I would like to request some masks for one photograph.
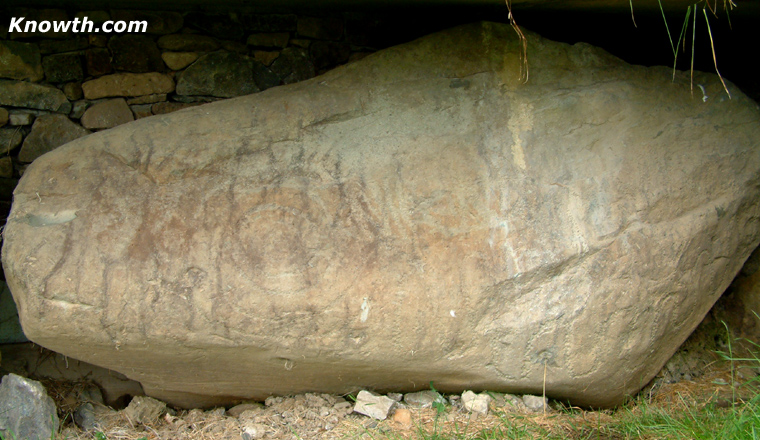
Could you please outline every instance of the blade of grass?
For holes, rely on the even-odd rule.
[[[694,66],[695,50],[696,28],[696,15],[697,17],[696,8],[696,3],[694,6],[695,10],[693,15],[692,34],[692,50],[691,55],[690,78],[690,90],[693,95],[693,82]]]
[[[678,48],[681,47],[685,50],[685,34],[688,29],[688,21],[690,17],[692,6],[688,6],[687,9],[684,21],[678,41],[676,48],[676,55],[674,56],[673,71],[673,80],[675,80],[676,70],[677,64]]]
[[[633,21],[634,27],[638,28],[637,27],[637,23],[636,25],[633,9],[633,0],[629,0],[630,7],[631,11],[632,23]]]
[[[728,353],[730,364],[730,373],[732,393],[732,403],[736,402],[736,390],[735,361],[733,355],[733,351],[731,334],[727,324],[723,321],[721,321],[726,330],[727,336],[728,349]]]
[[[729,29],[733,30],[732,29],[732,25],[730,17],[730,10],[734,7],[736,6],[733,1],[734,0],[724,0],[724,11],[726,12],[727,20],[729,25]]]
[[[676,54],[676,47],[673,43],[672,37],[669,28],[667,20],[661,0],[658,0],[659,7],[661,12],[666,29],[671,47],[675,57]]]
[[[731,95],[723,78],[718,69],[717,63],[717,59],[715,50],[714,41],[709,21],[709,18],[707,14],[707,8],[703,8],[703,11],[710,41],[712,52],[715,69],[718,76],[730,100],[731,99]]]

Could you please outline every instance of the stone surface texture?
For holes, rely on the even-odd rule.
[[[148,395],[185,407],[309,391],[342,393],[370,386],[377,390],[416,391],[433,382],[441,392],[481,389],[540,395],[545,377],[546,395],[584,405],[615,405],[647,383],[695,328],[759,242],[760,109],[733,87],[730,101],[714,75],[694,74],[710,98],[706,102],[689,92],[688,74],[673,78],[670,69],[630,66],[601,50],[582,44],[569,47],[529,33],[530,82],[521,82],[520,44],[510,26],[484,23],[457,28],[379,52],[314,79],[252,95],[149,118],[76,140],[47,154],[28,166],[17,188],[3,246],[3,265],[26,335],[36,343],[72,357],[118,370],[142,383]]]
[[[312,61],[309,57],[305,49],[295,47],[291,47],[284,50],[271,64],[271,70],[281,76],[283,84],[289,84],[305,80],[314,76],[315,72],[315,67]]]
[[[195,52],[166,52],[162,54],[162,58],[168,68],[172,70],[179,70],[183,69],[198,59],[199,54]]]
[[[63,85],[63,90],[66,97],[69,101],[74,101],[79,100],[83,98],[83,91],[81,86],[81,82],[70,82]]]
[[[74,37],[76,38],[61,40],[54,40],[48,39],[39,41],[39,49],[42,54],[48,54],[68,52],[76,51],[88,48],[88,37]]]
[[[14,169],[13,166],[13,160],[9,155],[4,157],[0,157],[0,177],[5,178],[12,178]]]
[[[424,408],[431,407],[435,401],[444,404],[447,402],[440,394],[435,391],[429,390],[422,391],[413,393],[406,393],[403,398],[405,404],[415,407]]]
[[[0,80],[0,105],[29,108],[64,113],[69,113],[71,106],[70,102],[66,98],[64,93],[60,90],[51,86],[38,84],[22,81]]]
[[[0,78],[7,78],[21,80],[40,81],[44,76],[39,47],[36,44],[11,41],[0,41]]]
[[[131,105],[129,106],[131,110],[134,115],[134,119],[140,119],[146,117],[153,116],[152,108],[153,104],[139,104],[137,105]]]
[[[9,116],[9,125],[14,126],[19,126],[32,125],[32,124],[36,118],[35,114],[31,111],[15,110]]]
[[[82,57],[79,53],[65,53],[52,55],[45,57],[42,64],[45,72],[46,81],[53,83],[61,83],[69,81],[81,81],[84,77]]]
[[[144,73],[165,70],[161,54],[155,42],[148,36],[136,34],[127,34],[129,35],[115,36],[109,40],[108,46],[112,54],[111,64],[115,70],[137,73]]]
[[[171,35],[166,35],[158,39],[157,43],[160,48],[175,51],[212,51],[218,49],[220,46],[218,42],[213,38],[204,35],[186,34],[173,34]]]
[[[36,119],[30,133],[24,140],[18,158],[22,162],[31,162],[40,156],[68,142],[86,135],[91,132],[71,121],[67,116],[58,114],[41,115]]]
[[[135,119],[131,109],[123,98],[118,98],[97,103],[87,109],[81,118],[81,122],[84,127],[88,129],[105,129],[114,127],[134,120]]]
[[[20,131],[15,127],[7,127],[3,128],[0,128],[0,153],[7,153],[15,148],[22,143],[23,137]]]
[[[392,418],[394,422],[398,423],[407,429],[411,427],[413,422],[411,412],[409,409],[403,408],[399,408],[394,411]]]
[[[72,103],[72,109],[68,116],[72,119],[77,120],[80,120],[84,113],[91,104],[89,101],[83,100],[79,100]]]
[[[154,94],[150,95],[146,95],[127,99],[127,103],[130,105],[141,104],[151,104],[166,101],[167,99],[167,94]]]
[[[110,53],[107,49],[95,47],[86,51],[85,54],[87,69],[88,74],[96,77],[110,73],[113,71],[113,67],[111,63]]]
[[[549,404],[547,398],[542,396],[528,395],[524,395],[522,398],[524,404],[530,411],[535,412],[545,412],[550,410]]]
[[[73,417],[75,424],[83,430],[88,431],[96,428],[96,421],[95,416],[94,407],[92,403],[86,403],[77,407],[74,413]]]
[[[268,51],[254,50],[253,53],[253,57],[260,62],[266,66],[271,66],[273,62],[281,53],[277,51]]]
[[[134,423],[150,424],[155,422],[166,412],[167,408],[165,403],[155,399],[145,396],[135,396],[123,411],[124,415],[128,417],[128,419]]]
[[[199,103],[190,103],[168,102],[159,102],[151,105],[152,114],[164,114],[169,113],[186,108],[196,106],[201,104]]]
[[[484,415],[488,414],[489,408],[489,404],[493,399],[488,394],[484,393],[477,394],[470,390],[466,390],[461,396],[462,405],[467,411]]]
[[[86,99],[95,99],[118,96],[127,97],[169,93],[174,91],[174,81],[170,76],[155,72],[148,73],[121,73],[105,76],[85,82],[81,85]]]
[[[397,402],[385,396],[377,395],[365,390],[361,390],[357,395],[354,407],[354,412],[365,415],[378,420],[385,420],[396,406]]]
[[[206,95],[220,97],[235,97],[254,93],[260,90],[256,83],[255,69],[267,69],[261,63],[249,57],[234,53],[220,52],[214,52],[201,57],[187,68],[178,78],[176,92],[180,95]]]
[[[58,432],[59,422],[54,402],[48,395],[41,383],[11,373],[3,377],[0,386],[0,433],[6,438],[12,438],[30,440],[41,440],[50,439],[52,434]]]

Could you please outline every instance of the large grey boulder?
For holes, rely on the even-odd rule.
[[[55,404],[40,382],[28,379],[11,373],[3,377],[0,386],[0,434],[5,438],[31,440],[42,440],[54,438],[60,425]]]
[[[142,120],[76,140],[35,160],[21,178],[5,233],[3,264],[27,336],[40,345],[123,373],[141,382],[149,395],[174,404],[192,406],[306,391],[349,392],[366,386],[379,391],[414,391],[434,385],[439,391],[488,390],[527,394],[546,394],[586,405],[615,405],[651,379],[705,315],[759,241],[760,109],[732,86],[729,100],[715,76],[696,74],[695,81],[706,89],[691,95],[685,74],[672,83],[670,69],[631,66],[589,45],[565,46],[529,33],[530,82],[520,82],[520,44],[510,26],[485,23],[456,28],[383,51],[305,82]]]

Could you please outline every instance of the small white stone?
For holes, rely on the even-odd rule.
[[[396,404],[397,402],[385,396],[381,396],[375,395],[367,391],[361,391],[357,396],[354,408],[354,412],[362,414],[378,420],[385,420]]]
[[[252,439],[259,439],[263,438],[266,432],[266,426],[261,424],[251,424],[243,426],[243,431]]]
[[[489,405],[492,399],[488,394],[484,393],[476,394],[469,390],[463,393],[461,398],[463,406],[469,411],[475,413],[486,415],[488,413]]]
[[[30,125],[35,121],[35,115],[25,112],[21,112],[19,113],[11,113],[8,118],[9,125],[15,126],[19,126]]]

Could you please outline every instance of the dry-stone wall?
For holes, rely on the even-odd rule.
[[[27,164],[48,151],[91,132],[106,129],[148,116],[167,113],[207,102],[254,93],[279,85],[305,80],[339,65],[361,58],[379,48],[395,44],[409,36],[396,32],[389,32],[387,20],[365,14],[343,12],[317,16],[304,14],[239,12],[210,14],[197,12],[121,10],[85,11],[50,9],[6,9],[0,7],[0,178],[0,223],[7,217],[14,187]],[[148,21],[147,32],[138,34],[100,33],[9,33],[10,17],[24,17],[28,20],[70,20],[86,16],[98,26],[107,20]],[[428,30],[418,26],[417,32],[421,35]]]

